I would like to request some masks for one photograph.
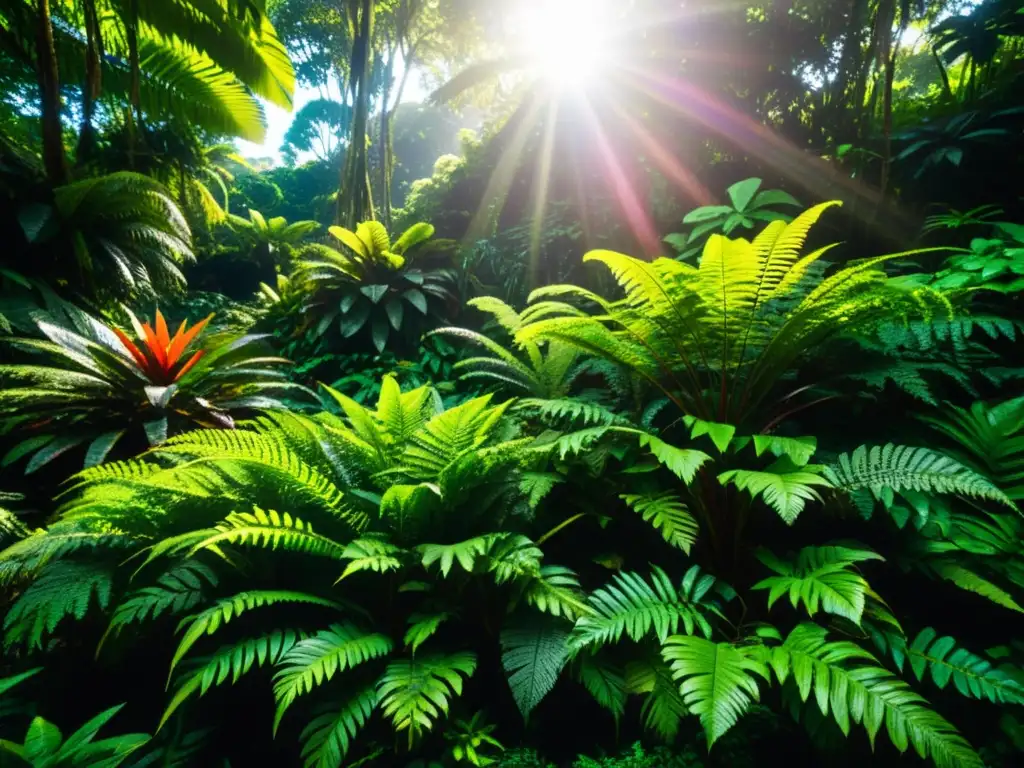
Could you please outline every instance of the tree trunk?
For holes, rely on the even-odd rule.
[[[85,19],[86,41],[86,82],[82,89],[82,101],[83,117],[76,155],[76,164],[81,165],[91,154],[95,140],[94,127],[92,123],[96,98],[100,96],[102,84],[102,69],[103,43],[96,6],[96,0],[83,0],[83,10]]]
[[[339,190],[336,218],[339,224],[351,229],[360,222],[374,217],[373,205],[368,170],[366,142],[370,95],[370,71],[372,67],[372,47],[374,0],[360,0],[359,17],[352,27],[359,30],[353,43],[351,81],[354,98],[352,123],[349,133],[349,142]]]
[[[380,145],[378,150],[381,173],[381,222],[390,230],[391,224],[392,209],[391,190],[392,166],[393,160],[391,148],[391,114],[389,106],[391,87],[393,81],[394,61],[397,51],[397,44],[392,44],[388,59],[385,69],[380,114]]]
[[[892,102],[894,77],[901,41],[906,28],[906,19],[903,19],[891,47],[891,54],[886,64],[883,95],[883,156],[880,180],[880,192],[883,199],[886,195],[891,165],[892,145]]]
[[[54,45],[49,0],[38,0],[37,63],[40,90],[42,131],[43,159],[48,180],[54,187],[66,184],[68,180],[68,168],[63,143],[61,116],[61,99],[58,67]]]
[[[129,138],[129,167],[135,167],[136,130],[141,124],[140,85],[140,66],[138,44],[138,0],[128,0],[128,17],[125,21],[129,54],[130,78],[130,104],[128,112]]]

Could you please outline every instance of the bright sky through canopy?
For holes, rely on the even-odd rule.
[[[557,86],[569,88],[584,87],[597,76],[607,59],[609,38],[611,31],[611,13],[607,0],[521,0],[521,7],[510,16],[509,31],[537,74]]]

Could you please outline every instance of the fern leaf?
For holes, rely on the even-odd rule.
[[[691,482],[702,465],[711,459],[710,455],[698,450],[677,448],[651,435],[642,433],[639,438],[641,447],[649,447],[656,459],[687,485]]]
[[[767,452],[778,458],[786,456],[797,466],[806,466],[817,450],[817,440],[813,437],[804,437],[794,438],[771,435],[753,435],[753,442],[757,456],[761,456]]]
[[[920,682],[929,673],[933,683],[940,689],[947,689],[950,680],[961,694],[968,698],[985,699],[997,704],[1024,704],[1024,685],[994,666],[986,659],[958,645],[954,637],[940,636],[930,627],[921,631],[909,646],[904,642],[899,655],[893,654],[902,672],[904,658],[909,661],[913,673]]]
[[[400,570],[403,564],[399,556],[404,550],[382,539],[370,538],[365,538],[352,541],[345,548],[341,557],[350,561],[338,581],[358,572],[368,570],[378,573]]]
[[[741,490],[746,490],[755,498],[762,497],[765,503],[772,507],[788,525],[793,525],[808,500],[822,499],[813,486],[831,487],[831,483],[817,472],[823,468],[813,465],[799,467],[786,457],[762,471],[740,470],[730,470],[719,475],[718,479],[723,485],[732,484]]]
[[[689,715],[689,710],[680,693],[679,687],[672,678],[671,671],[659,656],[627,663],[625,670],[626,691],[633,694],[647,694],[640,712],[646,728],[654,731],[666,742],[672,743],[678,734],[681,720]]]
[[[827,641],[825,628],[805,623],[794,629],[781,646],[762,650],[758,655],[772,668],[781,683],[792,673],[802,701],[807,701],[813,689],[816,703],[823,715],[831,715],[844,734],[848,734],[850,721],[864,724],[872,743],[884,722],[891,741],[901,753],[911,745],[922,758],[931,758],[939,768],[982,768],[983,763],[971,747],[946,720],[928,706],[927,702],[891,673],[881,667],[871,654],[849,641]]]
[[[527,603],[538,610],[556,617],[564,617],[572,621],[590,612],[590,608],[582,596],[578,576],[571,570],[563,566],[541,566],[534,578],[529,579],[523,590],[523,596]]]
[[[426,568],[439,561],[442,577],[446,578],[449,574],[454,563],[458,562],[464,571],[470,572],[474,570],[477,559],[486,554],[494,541],[494,534],[475,537],[466,541],[450,545],[428,544],[421,545],[418,549],[422,555],[422,566]]]
[[[864,611],[866,595],[871,591],[866,580],[857,572],[850,569],[853,564],[871,559],[880,560],[885,559],[870,550],[841,546],[807,547],[801,550],[795,561],[782,561],[765,550],[758,551],[758,559],[779,575],[762,580],[752,589],[769,589],[768,609],[787,592],[793,608],[802,602],[810,616],[814,616],[820,607],[824,612],[844,617],[859,626]]]
[[[674,492],[666,492],[654,496],[620,495],[629,507],[639,514],[657,530],[661,533],[666,542],[689,554],[692,546],[696,541],[699,529],[696,519],[690,514],[685,505]]]
[[[196,560],[186,560],[176,563],[158,578],[156,585],[135,591],[116,607],[106,635],[114,631],[119,632],[129,624],[154,619],[166,613],[180,613],[195,607],[203,598],[206,587],[218,585],[217,575],[207,566]]]
[[[304,768],[335,768],[343,764],[351,743],[361,728],[365,726],[378,702],[378,696],[374,686],[370,685],[361,689],[310,722],[299,737],[303,744],[301,756],[304,761]]]
[[[234,644],[221,647],[217,652],[202,661],[198,667],[183,678],[162,716],[157,730],[162,728],[177,709],[189,698],[198,692],[199,697],[203,695],[212,687],[222,685],[230,676],[232,685],[255,666],[260,667],[277,663],[283,655],[304,637],[303,633],[285,628],[254,638],[249,638]]]
[[[1019,613],[1024,613],[1024,610],[1008,592],[962,564],[951,560],[933,560],[927,562],[926,567],[940,577],[967,591],[977,594],[996,604]]]
[[[409,616],[409,628],[404,637],[403,642],[414,654],[423,643],[436,633],[441,624],[450,618],[452,614],[446,611],[442,611],[428,614],[416,613]]]
[[[337,559],[342,559],[347,548],[332,539],[314,532],[312,526],[286,512],[282,514],[273,510],[265,511],[255,506],[252,513],[232,513],[221,523],[216,526],[216,532],[195,544],[192,549],[193,553],[218,546],[224,543],[253,546],[274,550],[281,549]]]
[[[102,563],[90,562],[60,561],[47,567],[17,600],[4,619],[5,637],[5,649],[24,641],[28,648],[41,648],[44,635],[54,632],[58,624],[68,615],[80,620],[85,616],[93,602],[93,596],[101,609],[106,608],[109,602],[112,583],[112,575],[109,567]]]
[[[587,601],[591,612],[578,618],[569,639],[570,651],[574,654],[587,647],[594,647],[613,642],[618,642],[624,633],[636,643],[652,631],[661,642],[670,634],[677,632],[681,623],[686,633],[691,634],[698,630],[708,638],[711,634],[711,627],[705,615],[706,609],[701,602],[704,592],[684,595],[674,587],[666,574],[656,566],[652,568],[651,584],[630,571],[617,574],[609,585],[594,592]]]
[[[501,632],[502,660],[513,696],[525,720],[529,720],[529,715],[554,686],[568,658],[568,631],[555,621],[531,619],[526,621],[511,621]]]
[[[449,698],[462,694],[463,676],[471,677],[476,667],[476,656],[468,651],[443,656],[429,656],[391,662],[377,684],[377,691],[384,714],[391,719],[396,730],[408,732],[410,748],[422,732],[431,729],[435,720],[442,714],[447,714]]]
[[[598,704],[611,712],[617,724],[624,713],[627,695],[626,681],[622,669],[611,664],[600,655],[586,653],[580,655],[576,667],[577,677]]]
[[[340,611],[344,610],[343,606],[336,602],[307,593],[281,590],[255,590],[242,592],[230,597],[220,599],[212,606],[197,614],[182,621],[179,626],[179,631],[187,627],[171,662],[171,672],[194,644],[204,635],[212,635],[221,627],[242,614],[254,609],[289,603],[296,604],[316,605]]]
[[[756,676],[768,680],[768,670],[764,663],[744,653],[743,649],[728,643],[716,643],[703,638],[688,636],[670,636],[661,650],[665,661],[671,665],[673,678],[680,683],[680,692],[689,711],[700,718],[710,748],[725,732],[729,730],[759,697],[759,688]]]
[[[337,624],[295,644],[278,662],[279,669],[274,676],[274,693],[277,704],[273,729],[275,734],[282,717],[298,696],[311,692],[316,687],[333,678],[335,674],[388,654],[393,649],[390,638],[378,633],[367,633],[351,624]]]
[[[1013,502],[989,480],[953,459],[930,449],[900,446],[889,443],[884,446],[861,446],[851,453],[840,455],[835,463],[824,469],[825,475],[835,488],[849,492],[864,488],[870,489],[878,499],[885,488],[895,491],[908,490],[952,494],[996,501],[1013,508]]]

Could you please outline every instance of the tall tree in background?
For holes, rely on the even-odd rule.
[[[375,218],[368,169],[368,151],[366,139],[371,97],[371,87],[370,76],[374,60],[373,53],[374,18],[376,9],[374,0],[349,0],[348,11],[348,22],[353,42],[351,55],[349,85],[353,106],[349,135],[349,144],[341,174],[336,219],[340,225],[353,229],[361,221]]]
[[[60,84],[57,59],[54,44],[49,0],[38,0],[37,37],[37,65],[40,89],[40,99],[44,165],[48,179],[54,186],[67,182],[68,172],[62,137]]]

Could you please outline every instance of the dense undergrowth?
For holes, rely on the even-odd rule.
[[[601,5],[623,29],[583,42],[607,52],[600,86],[559,79],[547,63],[516,75],[527,56],[502,32],[506,4],[447,1],[14,0],[0,8],[0,217],[8,237],[0,273],[0,597],[4,609],[0,699],[0,764],[44,766],[256,765],[547,768],[672,768],[763,764],[1015,766],[1024,747],[1024,396],[1024,223],[1019,193],[1023,16],[1018,2],[768,2],[667,16],[654,0]],[[259,99],[289,109],[298,85],[321,92],[298,110],[276,167],[241,156],[231,139],[261,140],[268,125]],[[424,105],[402,103],[409,65],[446,81]],[[593,55],[566,28],[559,37],[580,61]]]

